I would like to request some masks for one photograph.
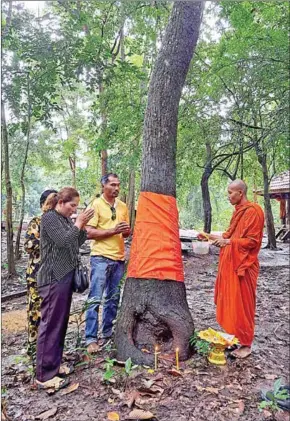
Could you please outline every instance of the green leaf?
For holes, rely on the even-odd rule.
[[[131,372],[132,368],[132,362],[131,358],[128,358],[125,363],[125,371],[128,376]]]
[[[274,395],[276,395],[278,393],[281,386],[282,380],[280,377],[279,379],[277,379],[274,383]]]

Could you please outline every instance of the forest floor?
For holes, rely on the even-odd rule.
[[[108,348],[91,359],[83,351],[75,349],[77,340],[83,340],[83,324],[80,325],[81,316],[71,315],[66,341],[65,359],[75,364],[75,371],[67,388],[50,395],[45,391],[37,391],[33,379],[33,373],[25,356],[26,324],[26,297],[14,298],[2,303],[2,407],[4,411],[2,420],[23,421],[45,419],[59,421],[95,421],[137,419],[145,419],[144,411],[151,412],[155,421],[229,421],[239,419],[249,421],[271,420],[284,421],[289,420],[289,414],[282,411],[272,416],[268,410],[258,411],[261,389],[271,389],[275,380],[281,377],[283,384],[289,384],[289,291],[288,246],[284,244],[279,252],[262,250],[260,256],[261,269],[258,283],[256,319],[256,332],[252,355],[245,360],[227,360],[227,364],[223,366],[212,365],[202,356],[195,354],[185,363],[181,363],[181,376],[174,376],[172,372],[173,363],[161,359],[159,369],[155,372],[141,366],[130,370],[127,376],[123,366],[115,365],[113,369],[115,373],[109,382],[104,381],[106,358],[110,358],[112,351]],[[196,330],[202,330],[210,327],[218,329],[215,319],[215,307],[213,302],[214,282],[217,269],[218,255],[214,252],[206,256],[198,257],[191,254],[184,255],[184,264],[188,303],[194,320]],[[14,292],[25,289],[25,268],[27,260],[25,256],[16,264],[20,276],[7,281],[5,254],[5,236],[2,237],[2,296]],[[80,310],[87,296],[75,294],[72,308],[73,312]],[[142,412],[132,416],[136,410]]]

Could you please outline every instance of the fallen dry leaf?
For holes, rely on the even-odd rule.
[[[56,414],[57,410],[57,407],[52,407],[51,409],[44,412],[43,412],[35,417],[38,420],[46,420],[51,417],[52,417]]]
[[[275,420],[278,421],[289,421],[289,412],[287,411],[280,411],[275,414]]]
[[[131,409],[133,406],[136,400],[139,396],[139,392],[135,390],[136,391],[131,392],[128,397],[128,398],[124,404],[125,405],[129,407],[127,408]]]
[[[154,416],[150,411],[146,411],[138,409],[133,409],[135,410],[131,411],[127,417],[127,419],[139,420],[143,420],[152,419]]]
[[[158,381],[163,380],[164,377],[162,373],[158,373],[154,379],[154,381]]]
[[[11,421],[11,418],[9,418],[6,412],[5,408],[3,408],[1,414],[1,421]]]
[[[107,415],[108,420],[113,421],[119,421],[120,419],[119,414],[116,412],[108,412]]]
[[[111,391],[121,399],[125,398],[124,397],[124,393],[122,392],[118,389],[116,389],[112,387],[111,390]]]
[[[164,391],[164,389],[159,386],[155,385],[154,385],[150,387],[152,388],[148,388],[142,387],[138,388],[138,391],[142,396],[147,395],[155,395],[159,393],[162,395]]]
[[[98,365],[104,362],[106,360],[104,358],[100,357],[94,360],[94,362],[95,365]]]
[[[270,411],[264,409],[263,412],[263,414],[266,419],[272,417],[272,415]]]
[[[277,375],[273,374],[265,374],[265,379],[270,380],[275,380],[277,377]]]
[[[199,391],[206,391],[213,394],[218,394],[221,389],[216,388],[212,387],[202,387],[198,385],[196,385],[196,389]]]
[[[245,409],[245,405],[243,401],[239,401],[238,408],[235,409],[236,414],[238,415],[242,415]]]
[[[143,379],[143,381],[145,388],[151,389],[149,388],[154,384],[155,380],[156,379],[147,380]]]
[[[72,384],[62,391],[61,395],[66,395],[78,389],[79,385],[79,383],[72,383]]]
[[[168,370],[168,374],[170,374],[176,377],[183,377],[183,376],[180,371],[179,371],[175,369],[170,369],[172,370]]]

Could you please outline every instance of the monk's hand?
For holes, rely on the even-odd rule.
[[[217,239],[211,244],[216,246],[219,247],[224,247],[230,244],[230,240],[229,239],[225,239],[221,238],[223,239]]]

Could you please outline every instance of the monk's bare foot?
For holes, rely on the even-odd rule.
[[[241,346],[240,348],[231,352],[231,356],[235,357],[236,358],[243,359],[248,357],[251,353],[251,348],[246,346]]]

